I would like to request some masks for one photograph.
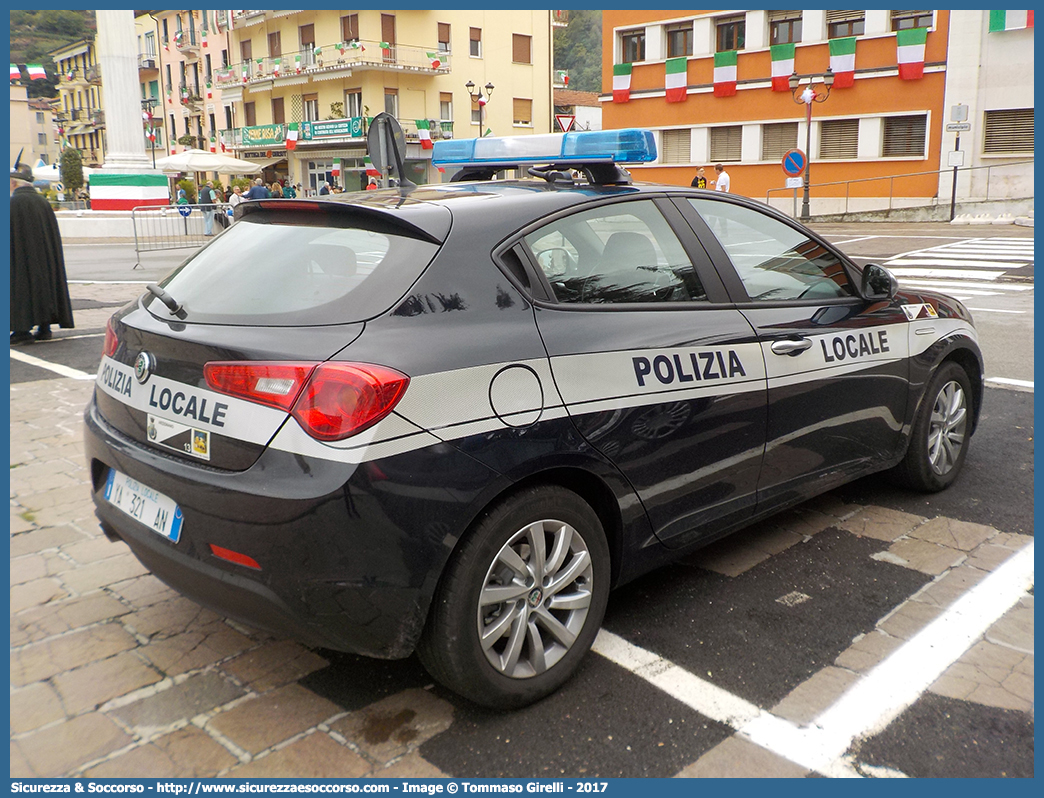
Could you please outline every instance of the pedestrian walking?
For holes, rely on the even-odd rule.
[[[717,177],[713,182],[716,191],[726,192],[730,192],[731,187],[730,182],[730,176],[725,170],[723,165],[719,163],[714,166]]]
[[[702,166],[698,168],[696,175],[691,182],[691,187],[706,189],[707,187],[707,180],[705,174],[705,170]]]
[[[199,192],[199,202],[204,222],[204,236],[214,236],[214,194],[211,181],[204,182]]]
[[[48,201],[32,185],[33,176],[30,166],[20,163],[21,151],[11,171],[10,188],[10,345],[17,345],[52,339],[51,324],[58,324],[63,328],[73,328],[74,324],[66,276],[62,243],[56,216]],[[30,332],[34,325],[37,329],[35,335]]]

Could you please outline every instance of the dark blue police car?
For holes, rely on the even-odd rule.
[[[95,394],[86,412],[86,447],[98,516],[107,535],[124,540],[154,574],[191,598],[233,618],[317,645],[386,659],[418,655],[439,682],[483,705],[517,707],[554,691],[575,669],[598,631],[610,589],[747,524],[860,476],[887,469],[910,488],[934,492],[950,485],[962,467],[983,399],[983,365],[971,316],[959,302],[936,293],[902,291],[883,267],[859,267],[807,228],[761,204],[741,197],[673,186],[633,184],[620,164],[656,157],[650,133],[633,130],[438,142],[435,160],[461,170],[454,182],[417,188],[241,204],[235,224],[110,322]],[[506,168],[530,164],[524,179],[489,179]]]

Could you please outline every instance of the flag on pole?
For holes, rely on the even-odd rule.
[[[167,37],[164,37],[163,40],[164,50],[169,52],[169,41]]]
[[[632,63],[624,63],[613,65],[613,103],[624,103],[629,102],[632,68]]]
[[[427,150],[433,149],[433,142],[430,133],[430,124],[429,120],[415,120],[418,132],[418,136],[422,149]]]
[[[854,83],[855,60],[856,54],[856,37],[847,37],[836,39],[831,39],[829,43],[830,63],[830,68],[834,75],[833,89],[853,87]]]
[[[31,80],[46,79],[46,73],[44,67],[38,64],[27,64],[27,71]]]
[[[66,74],[67,81],[71,82],[72,81],[74,80],[75,75],[75,71],[74,69],[70,69]]]
[[[179,30],[174,33],[174,39],[176,47],[180,49],[183,45],[183,31]]]
[[[713,80],[714,84],[713,91],[714,96],[721,97],[734,96],[737,91],[737,52],[734,50],[715,53],[714,61]]]
[[[666,102],[671,103],[684,102],[687,97],[687,56],[667,59],[665,63],[665,76]]]
[[[20,79],[21,75],[20,70],[16,64],[10,64],[10,77],[11,81],[15,81]]]
[[[897,58],[899,74],[899,78],[903,80],[917,80],[923,77],[927,28],[917,28],[898,31],[896,39],[897,45]]]
[[[222,153],[226,152],[226,142],[224,138],[223,133],[219,133],[219,142]]]
[[[774,45],[770,46],[772,91],[789,91],[789,76],[794,73],[795,51],[795,43]]]
[[[989,10],[989,33],[1030,28],[1034,28],[1034,10]]]
[[[298,138],[298,123],[290,123],[288,127],[286,142],[286,149],[289,151],[296,149]]]
[[[426,54],[430,62],[432,69],[438,69],[441,65],[441,61],[437,53],[427,52]]]

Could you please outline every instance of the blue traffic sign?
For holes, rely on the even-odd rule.
[[[807,165],[807,159],[805,153],[798,149],[790,149],[784,156],[782,160],[782,167],[786,175],[793,177],[801,176]]]
[[[189,205],[186,199],[182,198],[177,201],[178,211],[183,217],[188,217],[193,209]]]

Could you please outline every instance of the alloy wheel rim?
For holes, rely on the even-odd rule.
[[[941,476],[948,474],[955,466],[964,445],[967,420],[967,406],[965,392],[958,382],[950,381],[943,386],[937,395],[931,415],[927,445],[929,463],[934,473]]]
[[[586,543],[576,529],[564,521],[548,519],[534,522],[516,532],[503,546],[491,563],[480,590],[477,614],[477,626],[480,644],[489,663],[500,673],[511,678],[529,678],[544,673],[561,660],[572,647],[584,626],[591,606],[593,582],[593,563]]]

